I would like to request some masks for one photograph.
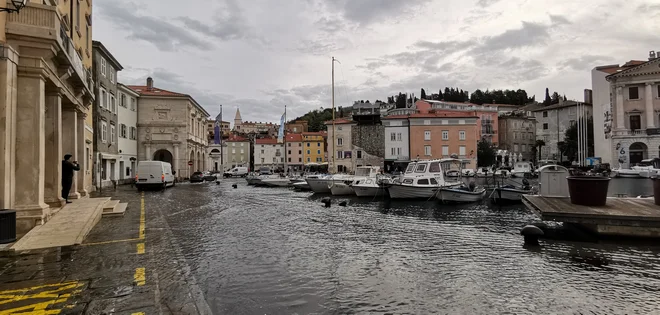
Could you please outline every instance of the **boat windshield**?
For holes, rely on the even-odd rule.
[[[370,174],[370,168],[357,168],[355,174],[357,176],[369,176]]]
[[[431,164],[430,162],[429,171],[431,173],[440,173],[442,171],[439,162],[432,162]]]
[[[416,169],[415,172],[418,173],[423,173],[427,170],[426,169],[427,164],[425,163],[421,164],[418,164]]]
[[[438,185],[438,183],[436,179],[434,178],[430,178],[430,183],[433,185]]]
[[[415,165],[417,164],[414,163],[412,163],[408,165],[406,171],[404,172],[408,173],[412,173],[415,169]]]

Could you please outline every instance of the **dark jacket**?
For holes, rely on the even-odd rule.
[[[80,167],[67,160],[63,160],[62,163],[62,179],[65,180],[69,180],[73,179],[74,171],[79,171]]]

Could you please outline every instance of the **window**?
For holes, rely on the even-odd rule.
[[[307,161],[308,162],[312,161],[311,160],[308,156]]]
[[[430,145],[425,145],[424,147],[425,151],[425,155],[427,156],[431,156],[432,151],[431,151],[432,149]]]
[[[321,151],[319,150],[317,150],[317,154],[321,154]]]
[[[101,73],[105,78],[106,74],[106,61],[102,56],[101,58]]]
[[[393,155],[393,156],[397,154],[394,152],[396,152],[395,148],[391,148],[391,155]]]
[[[308,141],[307,146],[308,147],[310,147],[310,143]]]
[[[401,148],[397,148],[397,155],[401,155]]]
[[[629,99],[631,100],[635,100],[639,99],[639,88],[637,87],[631,87],[628,89],[629,95]]]
[[[525,153],[526,151],[526,144],[522,144],[521,147],[521,152]]]
[[[430,183],[433,185],[438,185],[438,183],[435,178],[430,178]]]
[[[362,152],[363,151],[359,150],[357,152],[357,159],[361,159],[362,157]]]
[[[515,132],[513,132],[514,138],[515,139],[519,138],[517,136],[519,135]]]
[[[291,154],[291,149],[290,151],[289,149],[287,154],[291,155],[289,154]]]
[[[321,143],[319,142],[317,142],[317,147],[320,147],[321,145]]]
[[[657,93],[659,99],[660,97],[660,85],[657,85]]]
[[[241,149],[240,152],[242,155],[244,153],[244,149]]]
[[[261,154],[264,154],[264,150],[261,150]]]
[[[516,153],[520,151],[518,150],[519,148],[518,144],[514,144],[514,152],[516,152]]]
[[[117,111],[116,107],[115,96],[111,94],[110,95],[110,106],[109,108],[112,113],[116,113]]]
[[[544,123],[543,125],[543,129],[546,130],[548,129],[548,123]]]
[[[429,120],[424,120],[424,125],[430,125],[431,123],[431,121]]]
[[[76,8],[76,30],[80,30],[80,19],[81,21],[80,12],[80,4],[75,2],[74,1],[74,5]]]
[[[125,108],[127,107],[126,96],[125,94],[121,93],[120,94],[120,106],[124,107]]]
[[[344,158],[344,152],[342,151],[337,151],[337,158],[342,159]]]
[[[569,122],[569,126],[572,126],[576,124],[576,121],[574,120],[570,120]]]
[[[424,130],[424,140],[426,141],[430,141],[431,139],[431,132],[430,130],[426,130],[425,132]]]
[[[136,100],[135,98],[131,98],[131,108],[129,108],[133,111],[135,111],[135,104]]]
[[[109,81],[112,83],[114,83],[114,71],[112,67],[110,67],[109,72]]]
[[[101,97],[99,104],[100,107],[103,108],[107,106],[107,92],[103,89],[101,87],[100,91]]]
[[[308,151],[307,149],[307,153],[308,155],[311,154],[309,149]]]
[[[466,139],[466,135],[465,131],[461,130],[460,132],[459,130],[459,140],[464,140]]]
[[[110,137],[110,141],[111,143],[115,143],[114,138],[115,140],[116,134],[116,126],[113,124],[111,124],[110,129],[111,130]]]
[[[103,143],[107,142],[107,122],[103,121],[101,121],[101,127],[102,125],[101,134],[101,140]]]
[[[89,25],[86,25],[86,34],[85,32],[86,40],[86,47],[89,52],[89,47],[90,39],[89,41],[90,36]]]
[[[235,154],[236,153],[236,149],[232,149],[232,154]]]
[[[337,138],[337,145],[339,146],[343,145],[343,139],[341,138]]]
[[[632,115],[629,117],[630,129],[632,130],[636,130],[641,129],[641,116],[639,115]]]
[[[402,141],[402,133],[397,133],[397,141]]]
[[[391,133],[391,141],[396,141],[396,133]]]
[[[302,162],[302,158],[299,158],[299,162]]]
[[[419,179],[417,182],[418,185],[429,185],[429,180],[427,179]]]
[[[125,138],[127,137],[127,129],[125,124],[120,124],[120,137]]]
[[[548,117],[548,112],[547,111],[543,111],[543,117]]]
[[[449,146],[445,145],[443,146],[442,147],[442,155],[444,156],[448,156],[449,154]]]
[[[302,154],[302,149],[301,151],[300,149],[298,154],[302,155],[300,154]]]
[[[466,147],[464,145],[460,145],[462,146],[459,146],[459,156],[465,156],[466,154]]]
[[[130,139],[132,140],[136,140],[136,127],[130,127]]]
[[[449,138],[449,131],[445,130],[443,131],[442,132],[442,140],[448,140]]]
[[[291,158],[288,158],[288,162],[291,162]]]

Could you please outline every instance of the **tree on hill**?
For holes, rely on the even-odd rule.
[[[421,88],[420,98],[423,99],[421,100],[427,99],[426,93],[424,89],[425,88]]]

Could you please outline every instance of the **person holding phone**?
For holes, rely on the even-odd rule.
[[[77,161],[72,162],[68,160],[73,156],[70,154],[65,154],[62,163],[62,198],[68,203],[72,203],[68,199],[71,187],[72,187],[74,171],[79,171],[80,169]]]

